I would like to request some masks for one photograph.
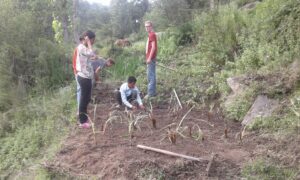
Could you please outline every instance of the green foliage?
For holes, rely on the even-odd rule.
[[[131,1],[117,0],[112,0],[111,3],[111,22],[112,24],[114,37],[121,38],[125,38],[123,37],[127,36],[133,32],[138,32],[141,26],[143,27],[144,23],[143,25],[142,19],[147,10],[148,10],[149,4],[148,0],[135,0]]]
[[[175,34],[176,44],[178,46],[186,45],[192,43],[194,40],[195,42],[195,36],[194,32],[193,27],[190,23],[186,23],[182,25],[178,28],[178,32]]]
[[[120,79],[126,81],[129,75],[130,76],[137,76],[136,69],[140,66],[141,66],[144,61],[144,60],[140,58],[140,54],[137,52],[133,52],[128,49],[124,49],[121,54],[116,56],[115,59],[116,63],[113,67],[108,70],[111,74],[110,78],[115,79]]]
[[[270,162],[269,162],[262,160],[256,160],[254,163],[252,162],[245,166],[242,170],[242,174],[245,178],[253,180],[255,179],[259,179],[274,180],[274,179],[278,180],[295,179],[297,175],[296,170],[292,169],[285,168],[278,165],[273,164]]]
[[[186,22],[191,16],[189,8],[189,5],[186,0],[159,0],[161,1],[156,1],[153,3],[153,7],[154,11],[152,15],[153,18],[156,19],[160,18],[164,20],[158,20],[161,22],[167,22],[167,24],[165,26],[169,27],[168,26],[180,25]],[[158,14],[153,14],[156,13]]]
[[[55,38],[54,36],[55,40],[59,43],[62,43],[63,41],[63,31],[62,26],[60,22],[58,20],[54,19],[52,23],[52,27],[55,33]]]
[[[46,148],[57,143],[66,132],[67,128],[65,127],[74,119],[70,119],[71,114],[75,112],[74,108],[75,106],[71,87],[64,88],[61,88],[58,93],[52,95],[49,93],[45,94],[43,98],[33,98],[26,105],[18,107],[4,114],[2,114],[0,124],[1,134],[2,138],[0,140],[1,145],[0,150],[0,171],[6,171],[10,173],[14,171],[22,168],[25,166],[30,165],[39,157],[43,154],[42,151]]]
[[[174,34],[169,31],[166,32],[162,34],[158,37],[158,56],[160,60],[160,61],[164,62],[169,60],[170,62],[170,56],[174,55],[174,54],[178,49],[175,42],[176,40]]]
[[[257,94],[257,90],[254,85],[254,87],[248,89],[241,93],[237,96],[234,99],[232,103],[223,106],[224,112],[227,118],[234,120],[241,121],[242,121],[244,117],[250,108],[255,99],[255,98]]]
[[[239,8],[240,7],[246,5],[246,4],[255,2],[258,0],[237,0],[235,1]]]
[[[63,85],[67,77],[72,73],[68,66],[69,62],[67,61],[65,49],[53,43],[52,28],[51,23],[43,23],[52,20],[52,14],[44,12],[43,7],[48,7],[51,3],[38,3],[37,1],[33,1],[21,3],[18,1],[4,1],[0,5],[1,9],[5,9],[0,19],[0,26],[4,28],[0,28],[0,88],[0,99],[4,101],[0,101],[0,111],[4,111],[12,107],[17,100],[16,90],[20,81],[24,84],[24,92],[30,92],[33,87],[39,90],[49,89],[50,87]],[[17,30],[21,28],[21,32]]]
[[[203,53],[202,58],[205,61],[213,61],[212,67],[214,71],[220,69],[225,65],[226,61],[234,61],[235,57],[240,53],[240,45],[238,41],[238,35],[246,25],[243,12],[239,11],[234,5],[227,5],[219,9],[219,11],[214,11],[206,14],[202,14],[200,17],[196,17],[195,26],[200,28],[199,46],[200,51]]]

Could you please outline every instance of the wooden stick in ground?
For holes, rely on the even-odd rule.
[[[198,161],[207,161],[206,159],[198,158],[190,156],[185,155],[172,152],[160,149],[150,147],[142,145],[137,145],[137,149],[138,148],[142,149],[156,152],[172,156],[184,158],[189,160]]]
[[[212,153],[211,158],[207,166],[206,170],[207,176],[210,176],[211,170],[212,165],[215,157],[217,155],[214,153]]]
[[[177,132],[180,127],[183,121],[186,117],[191,111],[195,106],[192,106],[192,108],[190,108],[188,112],[183,116],[177,128],[176,129]]]
[[[183,108],[180,101],[178,97],[175,89],[173,89],[173,91],[177,100],[179,105],[181,109]]]

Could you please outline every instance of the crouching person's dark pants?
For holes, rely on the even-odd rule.
[[[130,104],[131,103],[137,99],[137,92],[133,91],[131,95],[129,96],[127,96],[127,100]],[[116,95],[116,99],[117,99],[119,105],[122,106],[123,104],[122,100],[121,93],[118,91]]]

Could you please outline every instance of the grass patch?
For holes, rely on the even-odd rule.
[[[249,125],[249,129],[252,130],[258,130],[262,129],[267,130],[274,132],[284,130],[284,131],[299,132],[300,126],[300,91],[298,90],[292,95],[290,97],[289,101],[286,100],[286,103],[282,104],[281,109],[280,107],[278,111],[273,113],[273,116],[267,117],[257,118],[253,123]]]
[[[72,92],[73,88],[69,87],[62,88],[55,94],[48,93],[43,96],[45,98],[32,98],[25,106],[19,107],[7,113],[1,121],[1,125],[4,121],[8,121],[12,122],[6,126],[10,128],[10,131],[5,132],[0,140],[0,166],[1,178],[8,177],[23,169],[26,167],[36,166],[43,158],[48,157],[59,148],[59,143],[64,136],[68,131],[67,127],[70,123],[75,121],[75,118],[70,118],[75,111],[75,99]],[[51,149],[52,153],[47,151]]]
[[[147,180],[151,179],[162,180],[166,179],[164,171],[162,169],[154,168],[144,168],[140,170],[137,174],[137,178],[143,180]]]
[[[296,179],[297,174],[296,171],[297,170],[285,168],[278,165],[273,164],[269,162],[262,160],[256,160],[255,162],[247,164],[242,170],[242,176],[250,180],[260,179],[269,180],[289,180]]]
[[[233,120],[242,121],[244,117],[250,108],[255,99],[255,98],[257,94],[257,89],[254,85],[253,87],[247,89],[234,98],[234,99],[230,104],[226,105],[224,105],[224,108],[226,117]]]

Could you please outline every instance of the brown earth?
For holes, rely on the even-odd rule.
[[[102,131],[104,124],[112,110],[112,105],[114,102],[113,87],[106,86],[100,90],[95,90],[97,109],[95,124],[96,137],[96,143],[94,140],[94,135],[92,129],[80,129],[76,127],[70,134],[65,141],[62,148],[51,162],[47,162],[47,166],[54,171],[66,173],[83,178],[108,179],[206,179],[240,179],[241,167],[253,157],[255,149],[263,140],[258,144],[254,134],[248,134],[246,139],[242,142],[237,138],[241,128],[240,123],[229,121],[227,125],[227,139],[224,134],[225,128],[224,120],[214,112],[209,121],[208,118],[208,109],[198,109],[194,108],[184,121],[182,127],[193,125],[197,124],[201,128],[204,140],[198,140],[189,136],[188,129],[182,133],[187,137],[182,137],[177,135],[176,144],[172,144],[167,137],[167,128],[161,129],[172,123],[178,124],[184,114],[189,110],[188,106],[177,116],[169,113],[168,104],[154,104],[153,111],[153,115],[157,122],[157,128],[153,129],[151,119],[146,119],[140,126],[141,130],[138,129],[133,132],[133,138],[130,138],[128,131],[128,122],[119,120],[109,124],[104,135]],[[174,152],[204,159],[204,161],[198,162],[170,156],[154,152],[142,150],[135,147],[139,144]],[[212,153],[216,154],[208,177],[206,169],[211,158]],[[93,113],[94,105],[90,105],[90,116],[93,117]],[[194,128],[191,134],[196,135],[196,131]]]

